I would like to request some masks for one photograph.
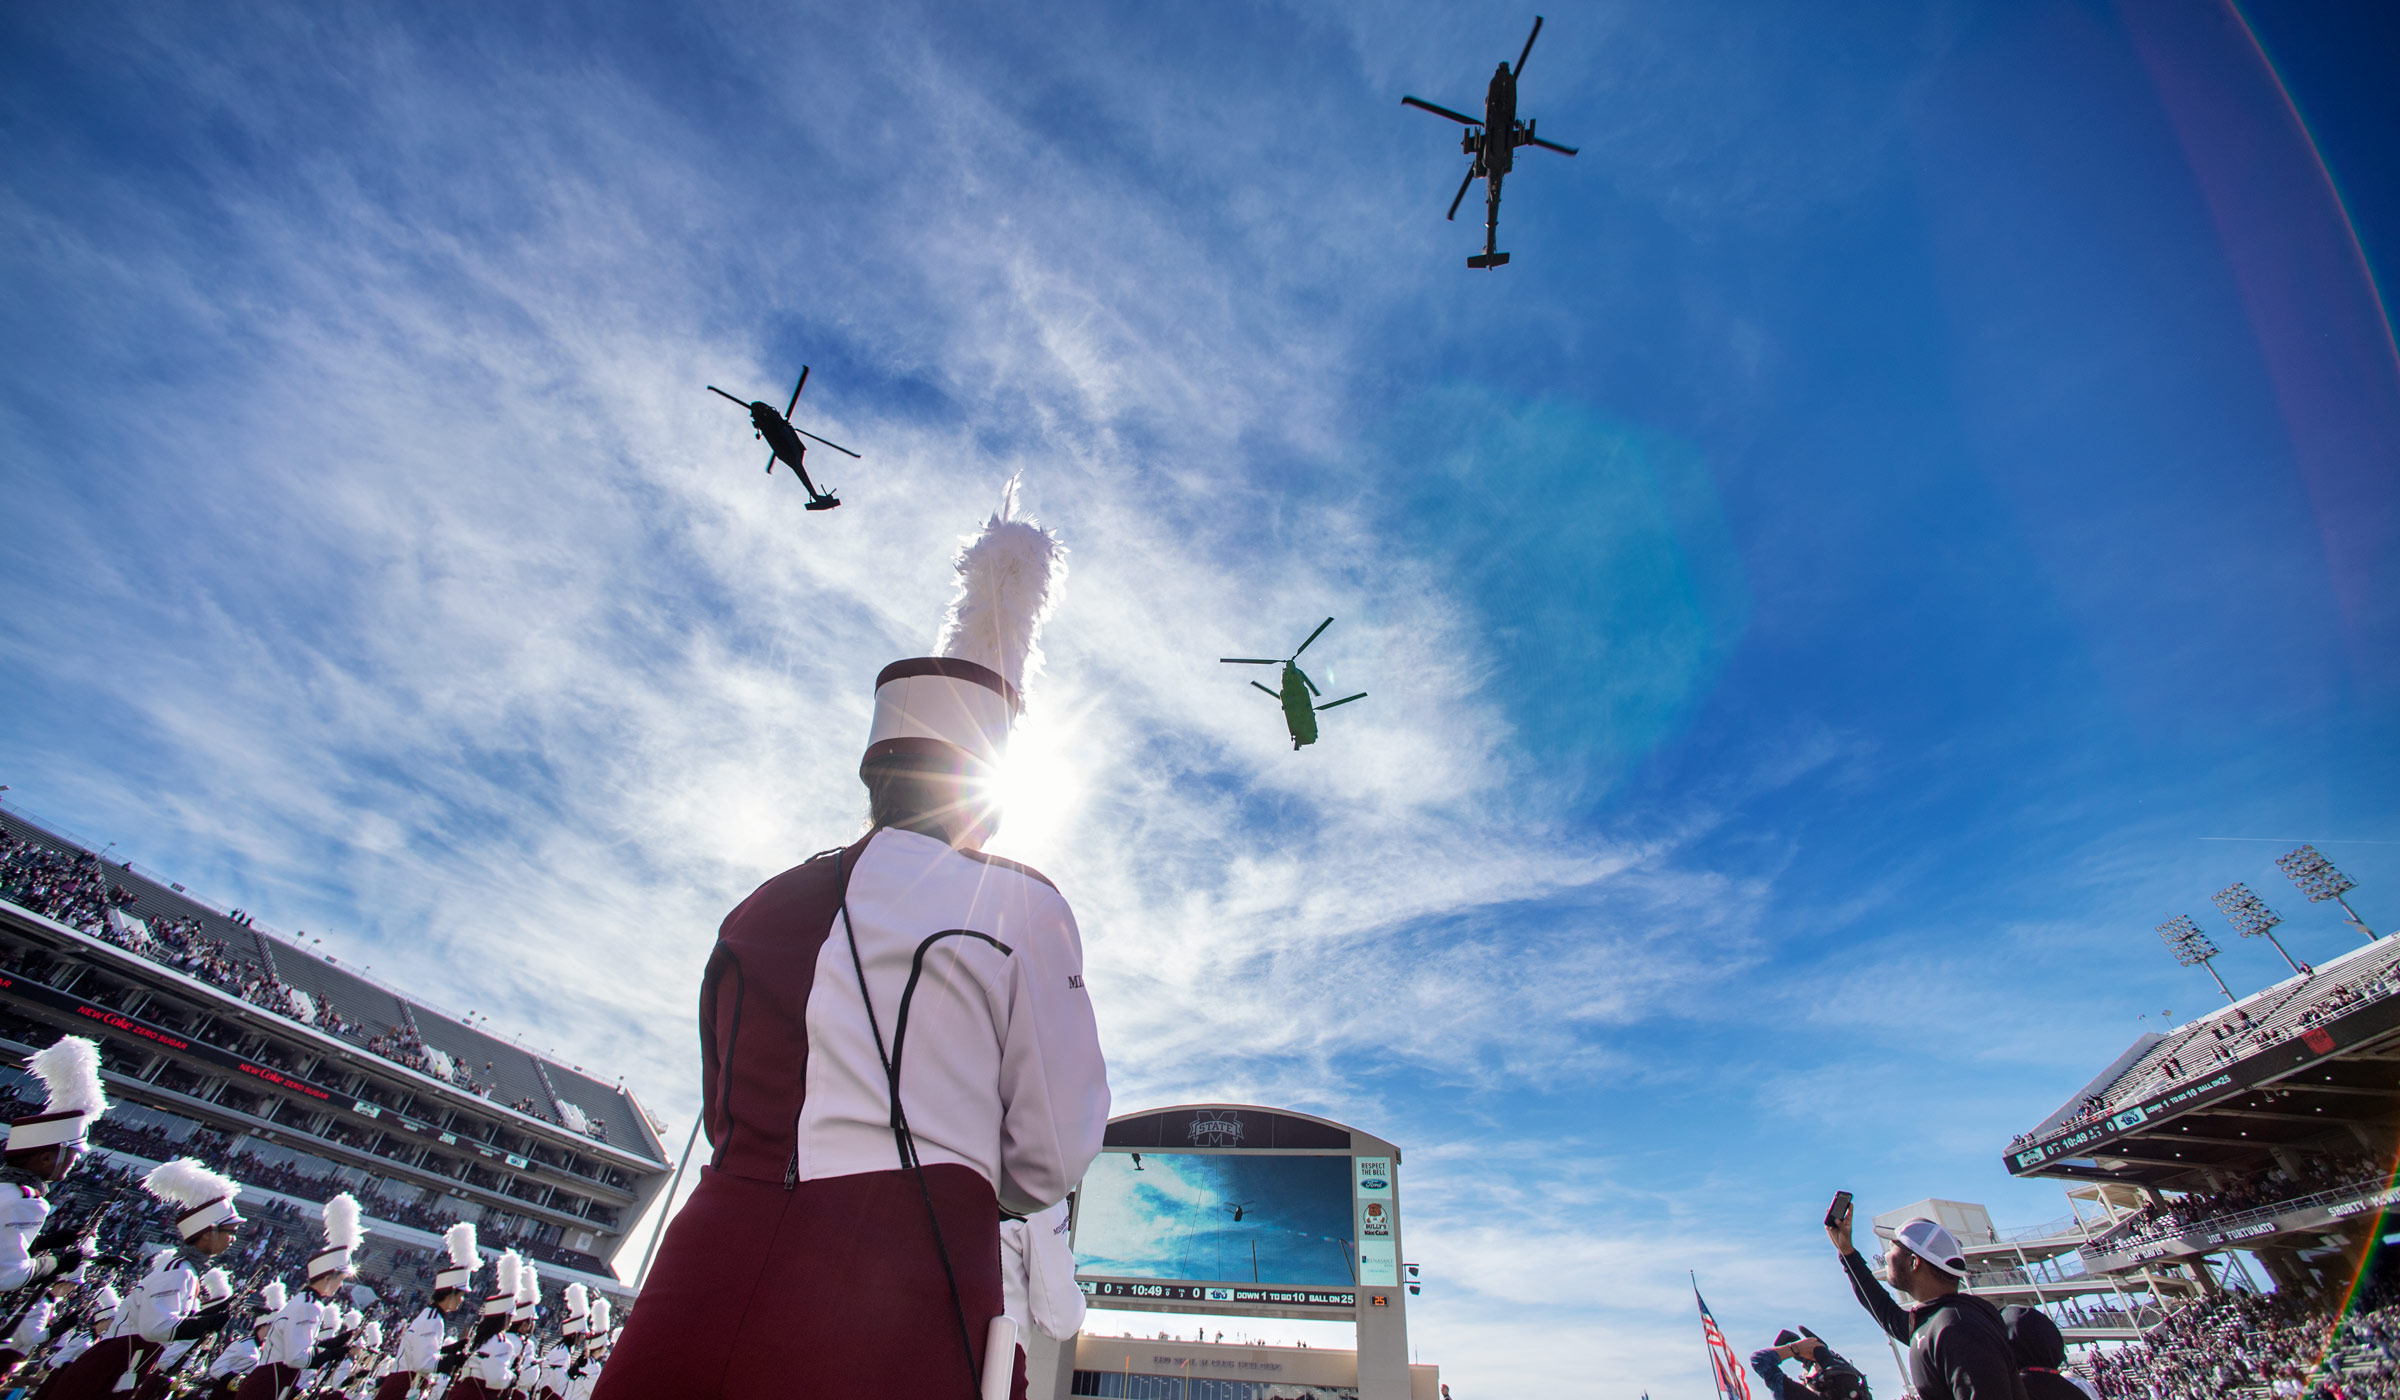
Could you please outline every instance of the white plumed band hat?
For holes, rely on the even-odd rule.
[[[65,1036],[48,1048],[35,1052],[24,1064],[45,1086],[45,1111],[11,1121],[7,1132],[4,1153],[18,1154],[66,1144],[83,1145],[88,1124],[106,1111],[107,1103],[99,1073],[100,1059],[96,1043],[85,1037]]]

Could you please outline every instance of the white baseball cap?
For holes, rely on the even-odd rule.
[[[1952,1233],[1936,1221],[1918,1217],[1899,1227],[1895,1237],[1908,1250],[1947,1273],[1963,1279],[1967,1273],[1963,1253]]]

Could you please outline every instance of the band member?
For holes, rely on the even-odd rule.
[[[71,1273],[91,1251],[89,1239],[56,1232],[42,1233],[50,1211],[47,1187],[67,1177],[86,1149],[86,1129],[107,1109],[97,1045],[87,1038],[68,1036],[29,1057],[24,1065],[45,1087],[44,1111],[11,1122],[0,1156],[0,1290],[13,1290],[56,1274]]]
[[[236,1338],[222,1349],[207,1371],[206,1400],[235,1400],[240,1387],[259,1363],[274,1321],[289,1300],[286,1287],[281,1281],[272,1281],[261,1289],[253,1309],[250,1335]]]
[[[98,1341],[58,1378],[49,1400],[102,1400],[113,1393],[133,1391],[164,1345],[178,1339],[197,1340],[222,1326],[223,1311],[200,1316],[198,1277],[201,1263],[229,1249],[243,1220],[234,1204],[236,1183],[191,1157],[162,1163],[145,1177],[142,1185],[152,1196],[176,1208],[183,1249],[162,1248],[151,1256],[150,1265],[131,1299],[126,1299]]]
[[[1003,1311],[998,1214],[1031,1214],[1063,1198],[1098,1152],[1110,1100],[1075,920],[1064,896],[1039,872],[980,852],[1000,816],[991,790],[1061,563],[1056,539],[1015,514],[1014,482],[1002,507],[954,560],[959,583],[936,655],[899,661],[880,673],[862,776],[873,823],[867,837],[768,880],[725,920],[701,988],[703,1117],[714,1155],[672,1226],[597,1394],[598,1400],[764,1400],[802,1392],[818,1400],[975,1396],[991,1320]]]
[[[570,1369],[582,1354],[582,1344],[588,1322],[590,1299],[588,1286],[572,1282],[565,1288],[560,1340],[541,1354],[530,1389],[533,1400],[563,1400],[568,1387]]]
[[[196,1308],[190,1317],[179,1323],[134,1391],[134,1400],[164,1400],[170,1393],[177,1373],[203,1341],[223,1331],[231,1322],[232,1283],[224,1268],[211,1267],[197,1277]]]
[[[569,1384],[566,1392],[567,1400],[590,1400],[597,1386],[613,1336],[611,1329],[611,1305],[605,1294],[591,1298],[583,1354],[569,1368]]]
[[[317,1346],[325,1329],[328,1302],[353,1271],[353,1253],[365,1238],[358,1203],[347,1191],[333,1197],[323,1207],[324,1247],[309,1260],[307,1284],[270,1319],[259,1365],[248,1374],[238,1393],[240,1400],[286,1400],[298,1385],[301,1374],[315,1363]]]
[[[523,1263],[515,1250],[505,1250],[495,1259],[492,1291],[487,1295],[476,1330],[459,1353],[456,1378],[447,1392],[446,1400],[501,1400],[508,1388],[519,1349],[515,1336],[508,1331],[517,1308]]]
[[[521,1269],[516,1303],[508,1333],[515,1343],[514,1355],[508,1369],[504,1393],[508,1400],[527,1400],[537,1379],[540,1368],[540,1350],[536,1336],[540,1307],[540,1282],[537,1267],[528,1261]]]
[[[60,1277],[49,1281],[45,1294],[37,1299],[25,1311],[5,1341],[0,1343],[0,1388],[5,1388],[9,1380],[26,1359],[38,1352],[48,1338],[50,1326],[58,1311],[79,1285],[75,1279]]]
[[[446,1265],[436,1273],[431,1305],[421,1310],[402,1333],[393,1367],[381,1380],[374,1400],[405,1400],[420,1375],[432,1377],[440,1364],[447,1339],[445,1319],[463,1305],[472,1279],[479,1266],[475,1224],[463,1221],[450,1226],[444,1237]]]

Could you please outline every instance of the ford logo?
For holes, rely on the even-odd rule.
[[[1389,1182],[1385,1179],[1377,1177],[1367,1177],[1360,1181],[1361,1188],[1367,1190],[1382,1190],[1388,1188]]]

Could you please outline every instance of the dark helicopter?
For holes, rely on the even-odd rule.
[[[1514,69],[1505,62],[1499,65],[1488,87],[1485,113],[1482,120],[1406,95],[1402,102],[1460,123],[1469,128],[1462,138],[1462,150],[1474,159],[1445,217],[1453,219],[1469,185],[1479,176],[1487,182],[1487,221],[1484,253],[1467,258],[1469,268],[1489,269],[1507,264],[1511,255],[1496,250],[1496,228],[1504,178],[1513,168],[1513,149],[1530,144],[1573,157],[1579,150],[1537,137],[1534,121],[1517,122],[1517,79],[1544,22],[1538,15]]]
[[[808,377],[809,369],[805,364],[786,409],[780,415],[768,403],[744,401],[710,384],[708,390],[748,409],[758,437],[769,443],[772,452],[765,469],[770,475],[778,459],[789,466],[809,493],[806,510],[819,511],[837,507],[842,503],[829,490],[819,492],[804,467],[805,444],[799,440],[805,437],[857,459],[860,454],[816,435],[794,427],[788,420]]]
[[[1221,663],[1278,665],[1283,667],[1280,692],[1254,682],[1253,686],[1273,697],[1282,705],[1294,749],[1316,742],[1318,735],[1316,713],[1366,697],[1363,692],[1321,705],[1314,704],[1312,698],[1322,693],[1296,664],[1297,657],[1336,620],[1329,616],[1290,657],[1285,659],[1221,658]]]

